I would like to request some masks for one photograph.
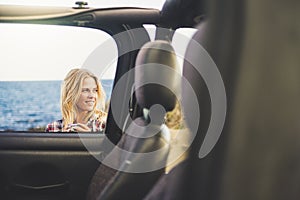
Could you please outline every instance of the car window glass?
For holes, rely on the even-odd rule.
[[[147,31],[148,34],[151,41],[154,41],[155,37],[156,26],[151,24],[144,24],[143,26]]]
[[[182,69],[183,64],[184,60],[184,56],[189,42],[192,37],[197,30],[198,29],[192,28],[180,28],[175,31],[172,41],[172,44],[175,50],[180,68]]]
[[[103,31],[87,28],[46,25],[6,24],[0,24],[0,52],[1,56],[0,63],[0,131],[23,131],[27,132],[44,131],[46,125],[52,121],[61,119],[60,102],[60,89],[62,81],[68,72],[74,68],[87,68],[98,76],[106,93],[106,101],[109,101],[117,62],[117,47],[111,36]],[[105,51],[101,50],[101,45],[110,49]],[[97,56],[97,60],[93,59]]]

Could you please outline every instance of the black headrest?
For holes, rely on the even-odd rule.
[[[193,26],[199,23],[204,17],[206,13],[206,6],[205,8],[206,1],[202,0],[166,0],[161,10],[161,20],[160,24],[162,27],[171,28],[175,29],[184,26],[189,26],[187,27]]]
[[[140,106],[144,108],[150,109],[151,106],[158,104],[162,106],[166,111],[170,111],[174,109],[176,102],[176,96],[179,95],[180,85],[180,79],[179,68],[176,55],[173,48],[169,42],[160,40],[156,40],[158,41],[149,42],[144,45],[140,50],[137,56],[136,62],[135,73],[135,89],[137,101]]]

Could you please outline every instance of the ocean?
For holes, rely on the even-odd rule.
[[[49,123],[55,120],[61,119],[60,104],[60,91],[61,81],[0,81],[0,131],[27,131],[33,129],[37,129],[45,127]],[[109,100],[112,88],[113,80],[102,80],[102,85],[106,93],[106,99]]]

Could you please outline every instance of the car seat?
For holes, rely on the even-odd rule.
[[[122,137],[116,148],[112,150],[111,154],[115,154],[119,168],[115,169],[102,164],[95,173],[90,186],[87,199],[140,199],[145,196],[162,174],[164,174],[169,148],[170,133],[164,122],[165,113],[174,109],[176,102],[176,96],[179,91],[180,85],[180,79],[178,79],[178,65],[174,50],[170,43],[165,41],[158,40],[152,42],[146,43],[140,50],[137,56],[134,72],[135,76],[135,89],[136,99],[139,107],[143,108],[143,116],[137,118],[132,121]],[[154,153],[153,156],[145,158],[144,154],[156,152],[154,151],[158,151],[161,153]],[[120,153],[119,149],[126,150]]]
[[[175,167],[166,175],[161,178],[144,199],[148,200],[161,199],[167,200],[196,199],[218,199],[220,183],[221,171],[217,170],[223,166],[224,149],[226,146],[226,139],[223,133],[228,127],[227,121],[230,110],[224,110],[223,106],[227,107],[232,101],[232,94],[234,87],[240,48],[241,35],[242,31],[241,18],[235,17],[241,14],[233,8],[241,6],[238,3],[230,9],[227,7],[230,5],[219,5],[226,3],[218,2],[209,3],[210,7],[209,14],[207,12],[205,19],[196,25],[197,31],[193,36],[187,47],[183,69],[183,76],[188,82],[192,88],[192,91],[187,84],[182,84],[182,99],[185,118],[187,126],[190,130],[190,135],[194,137],[193,141],[188,150],[186,159]],[[207,135],[211,120],[215,116],[213,112],[218,111],[223,115],[217,115],[219,125],[226,119],[222,134],[213,149],[207,154],[200,158],[199,153]],[[212,104],[215,99],[211,95],[211,91],[215,92],[219,90],[215,74],[210,77],[210,73],[215,71],[223,83],[227,93],[222,92],[214,96],[225,101],[220,104],[216,103],[212,109]],[[207,55],[214,63],[216,68],[207,68]],[[227,14],[222,11],[223,6],[230,10],[231,16],[223,16]],[[195,119],[190,113],[196,112],[199,110],[201,117]],[[189,102],[195,93],[196,106],[192,106]],[[208,87],[207,80],[211,81]],[[199,14],[204,14],[201,9]],[[196,125],[196,129],[190,128]],[[226,37],[226,40],[221,39]]]

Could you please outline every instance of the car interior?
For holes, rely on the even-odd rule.
[[[299,2],[290,0],[285,1],[191,0],[167,0],[162,2],[160,8],[140,6],[94,7],[86,2],[75,2],[71,7],[0,4],[0,47],[1,51],[0,108],[0,199],[16,200],[65,199],[75,200],[164,199],[209,199],[214,200],[251,199],[299,199],[300,162],[299,155],[300,140],[299,136],[300,100],[299,55],[300,49]],[[107,92],[106,110],[108,114],[105,131],[101,133],[45,133],[43,125],[46,121],[39,121],[39,114],[48,122],[59,117],[59,104],[51,98],[59,99],[60,82],[57,82],[74,65],[93,70],[99,75]],[[29,25],[35,27],[31,33],[37,44],[41,44],[44,48],[36,47],[26,34],[29,29]],[[20,62],[18,68],[13,68],[6,63]],[[35,111],[28,110],[27,101],[36,107]],[[20,49],[24,57],[16,56]],[[17,79],[26,75],[32,79]],[[52,73],[54,82],[48,82]],[[32,47],[23,47],[26,42]],[[26,53],[34,52],[31,58]],[[42,108],[36,105],[43,101]],[[24,93],[34,95],[22,97]],[[35,34],[43,35],[40,40]],[[30,68],[36,62],[38,67]],[[39,31],[41,26],[47,31]],[[42,77],[47,81],[39,82]],[[7,38],[14,40],[11,44]],[[31,117],[23,120],[23,116]],[[71,50],[64,49],[67,45]],[[36,86],[30,86],[34,81]]]

